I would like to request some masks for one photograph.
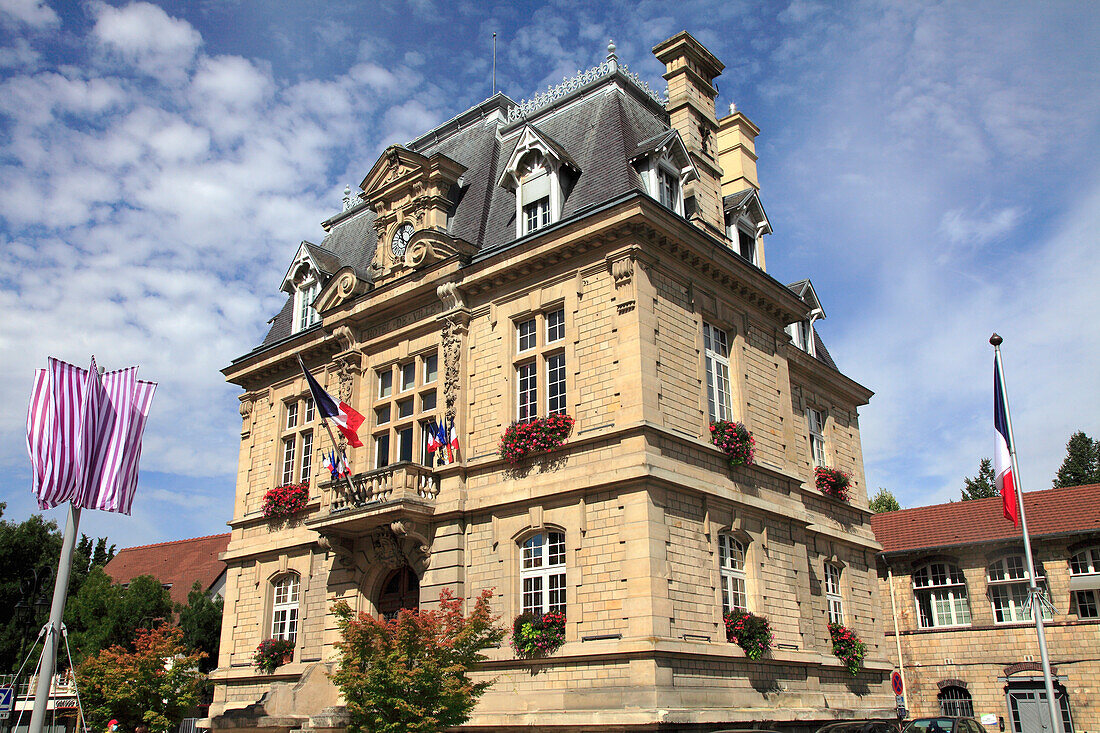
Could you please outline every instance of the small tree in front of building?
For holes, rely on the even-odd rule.
[[[403,610],[392,620],[379,619],[364,613],[355,615],[345,602],[338,603],[334,608],[342,638],[337,647],[339,654],[338,667],[330,677],[343,694],[350,719],[348,733],[435,733],[466,722],[479,698],[492,682],[471,680],[470,672],[477,663],[484,660],[483,650],[499,644],[505,635],[490,612],[491,590],[483,591],[469,616],[463,616],[461,602],[447,589],[443,589],[438,610],[423,611]]]
[[[183,642],[183,633],[179,628],[163,624],[155,629],[138,629],[132,650],[118,645],[107,648],[87,658],[80,666],[78,673],[82,701],[87,719],[93,730],[105,730],[110,719],[117,719],[124,730],[131,731],[143,724],[153,733],[175,730],[188,711],[198,703],[205,678],[199,667],[204,654],[187,648]]]

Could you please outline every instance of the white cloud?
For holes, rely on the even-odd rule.
[[[43,0],[0,0],[0,18],[6,17],[35,28],[48,28],[58,25],[60,20],[55,11]]]
[[[119,9],[101,2],[97,2],[90,6],[97,19],[92,32],[93,37],[105,48],[131,63],[136,70],[153,76],[178,79],[188,68],[202,42],[201,34],[185,21],[171,17],[160,8],[147,2],[135,2]]]
[[[980,211],[969,214],[962,209],[953,209],[945,213],[940,223],[940,230],[952,244],[963,244],[979,246],[1001,238],[1011,232],[1021,220],[1022,212],[1018,207],[1010,207],[986,213]]]

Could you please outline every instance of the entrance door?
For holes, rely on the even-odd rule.
[[[406,566],[390,574],[383,585],[378,604],[379,611],[386,620],[391,620],[397,617],[398,613],[401,609],[418,610],[419,598],[419,578],[410,567]]]
[[[1054,733],[1050,723],[1045,687],[1042,682],[1010,682],[1008,686],[1008,701],[1014,733]],[[1063,733],[1073,733],[1068,698],[1063,687],[1055,685],[1055,694],[1061,713]]]

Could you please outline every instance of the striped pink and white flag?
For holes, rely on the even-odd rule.
[[[27,421],[27,441],[33,469],[32,487],[41,508],[47,509],[69,500],[78,506],[129,514],[137,481],[142,434],[156,384],[136,380],[136,367],[100,375],[93,357],[89,371],[50,357],[47,369],[36,372]]]

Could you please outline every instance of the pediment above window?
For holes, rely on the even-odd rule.
[[[679,174],[682,184],[698,178],[698,173],[677,130],[670,130],[640,143],[629,161],[641,171],[658,163],[662,163]]]
[[[750,228],[754,236],[758,237],[764,234],[772,234],[772,228],[761,203],[758,191],[752,187],[724,197],[723,206],[725,213],[727,228],[734,224]]]
[[[533,167],[542,164],[551,175],[558,175],[564,168],[576,175],[580,174],[580,168],[564,148],[532,125],[528,124],[524,127],[519,140],[503,169],[498,185],[510,190],[516,190],[520,185],[523,178],[531,173]]]

